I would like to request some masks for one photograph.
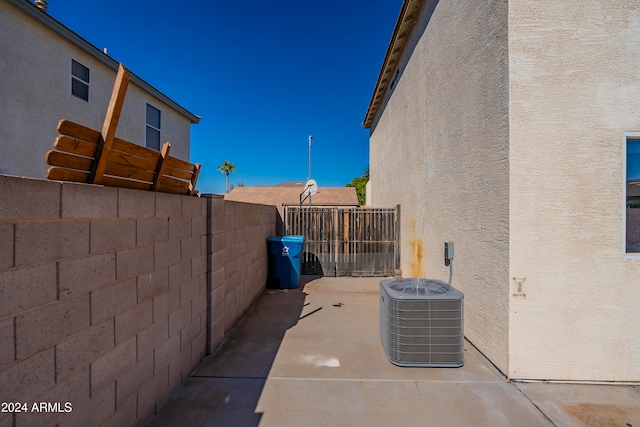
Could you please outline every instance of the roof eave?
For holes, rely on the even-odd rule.
[[[419,7],[424,0],[404,0],[380,71],[365,117],[363,123],[363,128],[370,128],[372,125],[390,83],[393,79],[393,72],[397,67],[401,55],[408,39],[411,30],[417,21],[417,15]]]

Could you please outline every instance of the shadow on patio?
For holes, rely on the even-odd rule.
[[[294,291],[266,290],[248,310],[215,354],[201,363],[182,386],[178,387],[150,424],[154,426],[196,425],[201,426],[381,426],[396,425],[419,426],[544,426],[619,425],[640,425],[640,411],[637,407],[638,391],[635,387],[550,384],[512,384],[471,344],[465,341],[465,365],[460,368],[401,368],[390,363],[381,344],[379,334],[379,278],[324,278],[310,281]],[[582,418],[585,406],[589,409],[587,418]]]
[[[304,285],[316,277],[303,275],[299,289],[267,289],[248,309],[212,356],[205,358],[184,383],[175,390],[156,416],[149,422],[151,426],[201,425],[221,425],[258,426],[262,414],[254,412],[270,370],[286,331],[297,324],[305,303]]]

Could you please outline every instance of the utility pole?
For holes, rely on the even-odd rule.
[[[308,140],[308,176],[307,183],[312,177],[312,171],[311,150],[311,146],[313,138],[310,134]],[[311,194],[309,194],[309,206],[310,208],[312,203],[311,200]]]
[[[307,181],[311,179],[312,177],[311,171],[312,167],[311,156],[311,149],[313,137],[310,135],[308,138],[308,174]]]

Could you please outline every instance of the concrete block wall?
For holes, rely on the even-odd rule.
[[[212,351],[221,343],[226,333],[264,289],[266,283],[268,264],[266,238],[275,235],[276,229],[277,210],[275,206],[270,206],[227,201],[211,198],[211,290],[212,312],[210,334],[210,342]]]
[[[160,408],[170,393],[206,355],[265,286],[267,257],[265,238],[275,227],[275,213],[269,214],[269,207],[224,202],[219,200],[59,182],[0,176],[0,402],[28,403],[28,413],[0,413],[0,425],[18,426],[39,425],[131,425],[145,422]],[[63,412],[31,412],[34,402],[60,402]],[[71,412],[64,412],[66,401],[71,405]],[[209,222],[208,213],[216,213]]]

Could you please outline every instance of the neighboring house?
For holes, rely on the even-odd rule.
[[[284,206],[300,206],[300,195],[304,190],[305,186],[305,182],[289,182],[273,186],[241,187],[234,187],[224,198],[226,200],[276,206],[280,217],[277,224],[279,235],[282,231],[282,223],[284,216]],[[311,196],[311,207],[358,207],[358,201],[356,191],[354,187],[318,187],[317,193]],[[309,206],[309,199],[305,199],[304,206]]]
[[[45,156],[56,138],[58,121],[64,118],[100,130],[102,126],[114,83],[119,63],[27,0],[0,0],[0,173],[40,178],[44,178],[47,170]],[[188,161],[190,156],[190,126],[200,119],[132,73],[116,136],[120,138],[156,149],[166,141],[172,142],[171,155]]]
[[[635,1],[570,1],[476,0],[404,1],[364,122],[370,130],[371,205],[380,206],[401,205],[401,260],[404,277],[449,278],[442,258],[444,241],[454,241],[453,285],[465,293],[465,334],[508,378],[578,381],[640,381],[640,254],[627,246],[627,235],[638,229],[638,209],[626,208],[627,181],[640,179],[640,8]]]
[[[289,182],[273,186],[239,187],[233,188],[229,193],[224,196],[225,200],[244,202],[276,206],[280,215],[283,216],[284,206],[300,206],[300,196],[303,192],[305,187],[305,182]],[[358,207],[357,195],[354,187],[318,187],[317,193],[311,196],[311,207]],[[304,202],[304,206],[310,206],[308,197]]]

